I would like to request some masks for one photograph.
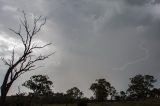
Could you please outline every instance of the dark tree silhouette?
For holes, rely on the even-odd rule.
[[[124,101],[126,98],[126,93],[124,91],[120,91],[120,99]]]
[[[48,55],[41,55],[37,56],[33,54],[33,51],[36,49],[40,49],[44,48],[49,45],[50,45],[50,43],[48,44],[39,46],[33,43],[33,40],[35,36],[41,29],[46,22],[46,18],[44,18],[40,16],[38,18],[34,18],[33,21],[33,27],[30,26],[32,25],[29,25],[26,15],[26,14],[23,10],[23,18],[21,19],[20,20],[19,30],[18,31],[11,29],[10,30],[20,38],[24,47],[23,51],[22,49],[22,55],[18,57],[19,58],[15,57],[15,51],[13,50],[12,52],[11,59],[6,59],[2,58],[2,61],[8,66],[8,70],[7,70],[1,86],[1,93],[0,106],[5,106],[5,104],[6,96],[10,88],[15,80],[17,80],[17,78],[26,72],[31,71],[36,69],[37,67],[35,63],[36,63],[39,61],[45,60],[47,58],[51,55],[54,53],[52,53]]]
[[[114,96],[115,97],[117,93],[116,89],[114,88],[116,87],[111,86],[109,92],[110,97],[111,95],[111,99],[112,101]]]
[[[93,83],[90,87],[90,91],[91,89],[94,93],[96,100],[98,100],[100,102],[105,101],[107,98],[110,92],[111,84],[110,83],[105,80],[107,79],[98,79],[97,78],[96,83]]]
[[[156,81],[153,76],[148,75],[144,75],[144,76],[139,74],[139,75],[134,76],[133,78],[130,78],[131,84],[129,84],[129,87],[127,91],[128,92],[130,97],[136,99],[143,99],[147,97],[150,93],[151,89],[155,86],[153,86],[153,83],[157,82]]]
[[[28,88],[33,91],[34,94],[38,96],[47,96],[52,94],[52,90],[51,87],[53,87],[53,82],[49,80],[49,77],[45,75],[35,75],[31,77],[30,78],[30,79],[22,84],[22,86],[24,86]]]
[[[160,99],[160,87],[159,89],[155,88],[153,88],[150,92],[150,98],[156,99]]]
[[[66,94],[72,98],[73,99],[77,100],[82,98],[83,94],[84,93],[77,88],[78,87],[74,87],[66,91]]]

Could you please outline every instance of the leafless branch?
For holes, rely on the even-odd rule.
[[[53,43],[50,43],[46,44],[42,46],[33,45],[31,48],[31,50],[35,49],[39,49],[44,48],[47,46],[51,45]]]
[[[10,64],[6,59],[2,58],[1,59],[3,63],[4,61],[4,64],[10,67],[11,65]]]
[[[8,67],[8,69],[5,75],[2,86],[1,87],[1,92],[3,89],[4,93],[5,94],[1,94],[3,98],[3,95],[7,96],[6,95],[13,82],[20,76],[26,72],[34,70],[40,67],[35,66],[37,62],[42,61],[48,58],[56,52],[46,55],[41,55],[37,56],[33,54],[33,51],[36,49],[41,49],[46,47],[52,44],[50,43],[46,44],[42,46],[35,45],[32,41],[34,37],[41,29],[45,24],[46,22],[46,18],[42,18],[42,16],[38,16],[40,17],[34,19],[33,22],[33,27],[31,28],[28,21],[26,14],[24,11],[22,11],[23,15],[23,19],[20,19],[20,23],[18,31],[12,29],[8,29],[10,30],[20,38],[24,47],[23,54],[18,58],[19,59],[15,58],[15,52],[14,48],[11,55],[11,59],[5,60],[7,59],[1,58],[1,59]],[[25,33],[20,33],[23,31],[25,31]],[[40,23],[40,24],[37,23],[41,22]]]

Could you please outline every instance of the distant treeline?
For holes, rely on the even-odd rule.
[[[113,85],[104,78],[100,79],[96,79],[94,83],[93,82],[89,88],[93,92],[93,96],[89,98],[83,96],[83,92],[76,87],[67,90],[66,93],[54,93],[52,90],[53,85],[52,81],[50,81],[48,76],[44,75],[36,75],[32,76],[29,80],[23,83],[22,86],[24,86],[28,88],[34,92],[32,92],[27,93],[23,92],[23,93],[19,91],[16,95],[13,95],[9,97],[7,97],[7,101],[8,103],[13,105],[14,104],[18,106],[28,106],[32,104],[44,104],[63,103],[61,104],[80,103],[84,105],[82,106],[85,106],[85,103],[92,102],[96,102],[115,101],[134,101],[152,99],[156,100],[160,99],[160,88],[154,88],[154,84],[157,80],[153,76],[149,75],[143,75],[139,74],[129,79],[130,83],[128,84],[128,88],[126,91],[122,91],[118,92],[117,91]]]

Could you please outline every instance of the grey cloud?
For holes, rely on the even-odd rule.
[[[143,5],[150,2],[152,0],[125,0],[126,2],[132,5]]]
[[[135,5],[140,6],[148,4],[155,4],[160,3],[160,1],[158,0],[125,0],[126,2],[127,3],[131,5]]]
[[[140,7],[145,5],[152,4],[159,4],[160,2],[159,0],[124,0],[125,2],[131,6],[134,6],[139,7],[140,5]]]
[[[18,0],[17,2],[10,2],[6,0],[0,6],[8,5],[12,6],[16,8],[21,8],[25,10],[30,13],[43,14],[47,16],[48,22],[45,27],[40,34],[39,39],[47,41],[52,42],[57,49],[57,54],[47,61],[48,66],[44,68],[45,71],[40,71],[40,73],[49,73],[49,75],[55,83],[55,91],[64,91],[73,86],[77,86],[88,94],[89,96],[88,89],[91,83],[95,81],[95,79],[104,77],[112,83],[117,89],[121,90],[126,89],[129,77],[139,73],[146,74],[152,74],[156,76],[156,77],[160,76],[158,70],[160,69],[159,65],[160,61],[159,54],[160,53],[159,46],[159,32],[159,18],[155,19],[152,8],[156,5],[157,1],[152,4],[147,0],[88,0],[63,0],[41,1],[35,0],[36,4],[32,3],[28,1],[23,2]],[[3,26],[2,32],[3,31],[9,34],[8,30],[3,30],[8,27],[8,25],[14,26],[18,25],[13,17],[16,12],[12,12],[6,13],[4,10],[0,9],[0,12],[5,13],[0,15],[0,22]],[[57,64],[54,64],[55,58],[57,58]],[[55,48],[50,48],[52,52]],[[146,6],[147,3],[150,6]],[[34,73],[39,73],[38,71]],[[24,76],[28,77],[29,75]]]

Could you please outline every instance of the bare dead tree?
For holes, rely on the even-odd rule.
[[[11,57],[11,59],[6,59],[2,58],[2,61],[8,66],[8,70],[7,70],[1,86],[1,91],[0,106],[5,106],[6,96],[10,88],[15,80],[17,80],[17,78],[26,72],[31,71],[37,69],[37,65],[35,63],[39,62],[37,61],[42,61],[44,60],[53,54],[53,53],[46,55],[37,55],[39,56],[33,55],[33,51],[36,49],[41,49],[46,47],[47,46],[51,45],[51,43],[46,44],[41,46],[38,46],[33,43],[34,36],[38,33],[45,24],[47,19],[40,16],[36,18],[33,19],[33,25],[32,27],[30,26],[25,12],[23,10],[23,16],[20,20],[19,30],[18,31],[11,29],[10,30],[20,38],[24,47],[24,49],[22,55],[17,59],[16,60],[15,54],[15,50],[13,49]],[[24,32],[26,33],[22,33],[22,31]]]

